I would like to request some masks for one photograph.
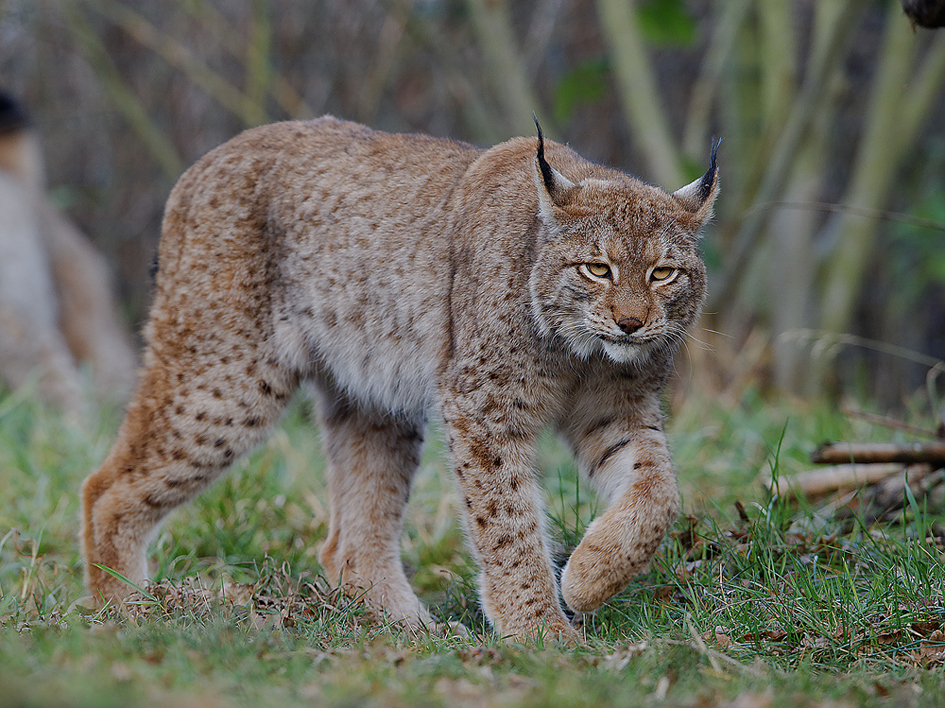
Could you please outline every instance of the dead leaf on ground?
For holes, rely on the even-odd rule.
[[[602,663],[603,667],[619,671],[623,670],[633,659],[643,654],[650,645],[646,640],[617,649],[614,653],[607,656]]]
[[[910,653],[912,658],[915,663],[925,668],[945,665],[945,634],[941,630],[937,630],[927,637],[929,638],[921,640],[920,647]]]
[[[764,641],[777,642],[783,641],[788,635],[786,631],[779,627],[775,627],[766,629],[758,633],[751,632],[747,633],[742,637],[743,641],[753,641],[759,639]]]
[[[703,633],[703,639],[708,642],[713,642],[720,649],[726,649],[734,645],[735,643],[731,638],[729,629],[721,626],[717,626],[710,632]]]

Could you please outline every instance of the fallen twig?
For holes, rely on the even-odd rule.
[[[943,437],[938,431],[908,424],[890,417],[860,410],[847,406],[843,406],[842,410],[845,415],[863,420],[875,425],[880,425],[892,429],[899,430],[911,435],[929,438],[939,438]]]
[[[839,465],[804,472],[791,476],[778,477],[776,486],[772,487],[772,492],[779,497],[793,498],[801,494],[808,496],[820,496],[841,489],[849,489],[860,486],[865,486],[877,483],[893,475],[901,474],[905,468],[902,464],[888,463],[884,464],[855,464]],[[773,482],[769,481],[767,486],[771,487]]]
[[[870,463],[899,463],[906,464],[927,463],[935,465],[945,465],[945,442],[936,442],[922,443],[826,443],[817,448],[811,455],[812,462],[821,464]]]

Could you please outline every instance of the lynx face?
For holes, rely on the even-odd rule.
[[[533,313],[545,334],[563,337],[574,354],[585,360],[602,353],[614,363],[641,365],[658,349],[675,349],[698,314],[705,297],[706,270],[697,250],[698,230],[703,221],[694,221],[686,192],[670,195],[632,179],[608,180],[589,178],[573,183],[552,168],[551,184],[539,206],[544,228],[542,246],[530,278]]]

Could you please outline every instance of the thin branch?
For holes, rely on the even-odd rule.
[[[636,145],[645,158],[650,176],[664,187],[674,189],[685,183],[678,153],[670,133],[670,123],[656,89],[655,76],[637,20],[635,4],[632,0],[598,0],[598,11],[600,15],[600,25],[612,59],[620,100]]]
[[[899,430],[911,435],[933,438],[937,437],[936,431],[908,424],[898,420],[882,415],[859,410],[843,405],[841,409],[846,416],[860,419],[872,424],[879,425],[892,429]]]
[[[214,32],[215,38],[230,55],[245,65],[248,58],[245,51],[245,43],[238,32],[229,22],[223,14],[209,2],[196,3],[183,0],[178,0],[178,5],[196,19],[205,27]],[[280,74],[272,72],[270,66],[268,90],[275,102],[292,118],[307,118],[315,116],[315,111],[305,101],[299,93],[285,77]]]
[[[249,103],[257,108],[259,115],[268,120],[268,114],[265,107],[266,97],[268,95],[273,73],[270,59],[272,28],[269,13],[269,3],[264,0],[253,0],[251,15],[251,36],[245,52],[246,80],[246,96]]]
[[[922,124],[929,116],[932,103],[940,98],[942,84],[945,79],[945,33],[938,33],[921,69],[915,72],[915,78],[911,84],[901,104],[902,113],[899,134],[906,142],[914,141]]]
[[[770,202],[755,204],[744,213],[749,214],[757,210],[772,210],[782,208],[807,210],[849,214],[877,220],[905,223],[924,228],[945,232],[945,223],[933,220],[917,217],[902,213],[856,206],[823,202],[815,202],[774,201]]]
[[[264,107],[253,101],[250,96],[235,87],[201,60],[185,45],[157,28],[142,15],[127,6],[111,0],[100,0],[95,3],[102,14],[117,24],[143,45],[151,49],[164,58],[167,63],[183,72],[188,78],[224,107],[238,117],[246,127],[267,123],[269,119]]]
[[[797,10],[791,3],[759,0],[756,4],[760,25],[762,46],[764,47],[759,56],[761,73],[766,131],[774,128],[780,131],[783,127],[782,121],[788,113],[792,100],[796,93],[795,39],[792,25],[793,17]]]
[[[476,141],[486,144],[493,144],[507,137],[497,126],[499,119],[483,99],[483,91],[471,82],[466,67],[461,65],[455,48],[442,33],[435,28],[431,32],[426,21],[410,16],[407,21],[406,32],[417,43],[425,46],[437,56],[440,68],[445,75],[448,89],[460,106],[462,119],[466,121]]]
[[[547,48],[555,33],[558,18],[563,4],[563,0],[544,0],[535,5],[530,24],[523,43],[524,61],[528,74],[534,76],[538,71],[545,58]]]
[[[467,0],[467,6],[470,12],[476,34],[490,73],[493,87],[503,107],[509,129],[516,135],[530,135],[533,131],[533,116],[537,114],[545,126],[552,122],[542,114],[537,97],[526,74],[524,61],[514,34],[508,0]]]
[[[127,86],[104,45],[84,15],[79,3],[67,2],[59,6],[65,18],[67,28],[97,74],[110,98],[159,165],[168,179],[175,180],[184,169],[184,164],[173,144],[157,126],[138,98]]]
[[[684,152],[688,157],[702,156],[709,139],[708,132],[709,121],[714,98],[717,93],[739,29],[752,0],[729,0],[721,4],[720,13],[713,25],[712,33],[707,50],[701,63],[702,71],[692,90],[682,142]]]
[[[928,367],[933,370],[941,370],[945,364],[941,359],[923,354],[898,345],[849,334],[842,334],[823,330],[807,329],[798,329],[782,333],[779,337],[789,341],[808,342],[813,343],[814,355],[830,358],[843,346],[856,346],[903,359]]]
[[[397,0],[385,4],[387,8],[387,15],[376,41],[376,49],[373,54],[371,67],[365,74],[359,93],[357,104],[357,120],[371,125],[376,119],[386,85],[395,66],[395,59],[406,35],[406,30],[415,0]]]

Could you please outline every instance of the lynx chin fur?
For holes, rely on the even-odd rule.
[[[541,632],[577,639],[560,605],[534,459],[535,438],[550,425],[570,444],[582,473],[608,505],[591,525],[561,574],[560,594],[573,611],[592,612],[646,567],[677,513],[678,495],[659,402],[675,350],[701,309],[706,272],[696,249],[700,230],[710,217],[718,186],[714,152],[706,175],[672,194],[585,160],[563,145],[520,137],[486,150],[445,139],[379,132],[327,116],[313,121],[281,123],[249,130],[206,155],[180,178],[166,205],[155,293],[138,387],[111,453],[83,486],[83,540],[88,587],[99,600],[121,601],[129,587],[97,566],[105,566],[136,582],[146,578],[146,547],[164,516],[215,481],[233,461],[264,440],[302,380],[315,386],[330,496],[330,529],[320,556],[328,580],[362,592],[372,610],[415,627],[432,621],[407,582],[399,556],[399,534],[429,414],[441,423],[450,451],[469,537],[481,570],[481,604],[498,634],[524,637]]]

